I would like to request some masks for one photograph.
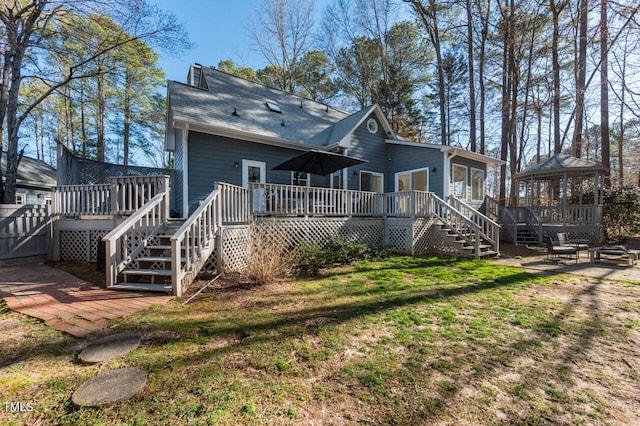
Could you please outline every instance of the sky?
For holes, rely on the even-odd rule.
[[[164,10],[173,12],[187,30],[195,47],[179,56],[160,53],[159,65],[164,70],[167,79],[185,83],[190,64],[197,63],[207,66],[216,66],[220,60],[231,59],[238,65],[251,67],[255,69],[265,67],[264,61],[252,40],[250,28],[251,22],[250,17],[252,9],[259,5],[261,0],[155,0],[156,4]],[[329,0],[315,0],[316,21],[319,21],[325,7]]]

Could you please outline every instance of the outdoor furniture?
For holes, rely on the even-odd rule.
[[[554,244],[553,240],[548,235],[544,235],[543,239],[547,247],[547,259],[558,258],[563,255],[576,255],[576,264],[578,260],[577,248],[570,246],[566,246],[558,245]]]
[[[561,232],[563,233],[556,233],[558,240],[560,246],[565,246],[574,247],[577,252],[577,257],[579,257],[580,251],[585,251],[589,249],[589,240],[581,239],[567,239],[567,233]]]
[[[594,263],[600,260],[602,254],[613,256],[617,256],[628,259],[628,266],[633,266],[637,265],[638,261],[638,255],[640,254],[640,250],[628,249],[624,247],[620,246],[618,247],[599,247],[589,248],[590,262]]]

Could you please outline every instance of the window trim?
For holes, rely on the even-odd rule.
[[[262,161],[250,160],[246,159],[242,159],[242,183],[244,188],[249,188],[248,175],[248,167],[255,167],[260,168],[261,174],[260,179],[260,183],[266,183],[266,162]]]
[[[429,171],[429,167],[420,168],[396,172],[394,176],[394,186],[395,192],[399,192],[398,177],[399,175],[408,174],[410,175],[415,172],[426,171],[426,190],[424,191],[429,191],[430,178]],[[413,188],[413,181],[410,176],[410,189],[407,190],[412,192]],[[406,189],[402,191],[407,191]]]
[[[366,173],[370,174],[374,176],[379,176],[381,179],[381,191],[378,193],[384,193],[384,173],[370,171],[368,170],[360,170],[359,173],[359,190],[362,191],[362,173]]]
[[[486,174],[485,170],[479,168],[473,167],[471,167],[471,192],[470,196],[471,195],[470,199],[473,201],[483,201],[485,197],[486,193]],[[482,182],[482,187],[483,193],[481,198],[474,198],[474,193],[473,189],[474,183],[473,175],[474,171],[476,171],[481,172],[483,177]]]
[[[469,176],[468,171],[469,167],[461,164],[453,163],[452,162],[451,185],[451,192],[454,196],[463,200],[467,200],[468,192],[468,186],[469,186],[468,182]],[[455,169],[456,167],[460,168],[464,168],[465,172],[464,187],[464,195],[462,196],[457,195],[455,189]]]
[[[15,204],[20,205],[26,205],[27,198],[26,193],[16,193],[15,196]],[[19,197],[21,200],[21,202],[18,202]]]

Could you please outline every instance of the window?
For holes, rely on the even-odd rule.
[[[308,186],[310,185],[310,181],[309,174],[305,172],[298,172],[292,171],[292,177],[291,179],[292,185],[303,186]]]
[[[383,191],[383,174],[379,173],[364,171],[360,171],[360,191],[368,191],[382,193]]]
[[[370,133],[374,134],[376,133],[378,129],[378,125],[375,119],[371,118],[367,121],[367,128]]]
[[[26,203],[26,194],[22,193],[17,193],[15,196],[15,203],[19,205],[25,205]]]
[[[396,191],[399,192],[415,190],[420,191],[428,191],[428,168],[419,169],[396,173]]]
[[[467,189],[467,167],[455,164],[453,166],[453,195],[458,198],[466,199]]]
[[[278,113],[283,113],[278,105],[278,104],[272,101],[266,101],[266,104],[270,111]]]
[[[485,194],[484,184],[485,178],[485,174],[483,170],[479,169],[471,168],[471,196],[472,200],[476,201],[480,201],[484,200]]]
[[[52,205],[52,200],[51,196],[45,196],[44,199],[44,205],[48,205],[46,206]]]

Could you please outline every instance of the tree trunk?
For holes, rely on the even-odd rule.
[[[606,170],[604,176],[604,184],[607,189],[611,186],[610,175],[610,143],[609,120],[608,91],[608,35],[607,12],[607,0],[600,0],[601,14],[600,30],[601,40],[601,102],[600,106],[601,124],[601,137],[602,163]]]
[[[509,46],[511,42],[511,36],[510,19],[504,19],[504,25],[502,61],[502,86],[501,93],[502,97],[501,106],[501,160],[506,161],[501,167],[499,203],[502,205],[507,205],[506,194],[506,164],[508,152],[510,123],[509,122],[509,113],[510,109],[509,101],[511,92],[510,87],[511,80],[510,73]]]
[[[579,37],[578,56],[576,66],[577,67],[575,123],[572,145],[572,152],[573,156],[580,158],[582,154],[581,150],[582,144],[585,94],[586,90],[586,72],[587,50],[587,27],[588,9],[587,0],[580,0],[579,13]]]
[[[479,78],[480,100],[480,109],[479,113],[480,129],[480,153],[485,155],[485,143],[486,139],[485,124],[486,95],[485,80],[484,78],[486,61],[486,45],[488,34],[489,17],[491,8],[491,0],[487,0],[487,6],[486,15],[482,15],[480,4],[479,2],[477,3],[482,24],[482,29],[479,58]]]
[[[470,149],[473,153],[477,151],[476,130],[476,111],[475,88],[474,61],[473,34],[473,30],[472,7],[471,0],[466,0],[467,26],[468,61],[470,108],[469,135]]]
[[[123,164],[126,166],[129,162],[129,146],[130,134],[131,112],[131,74],[128,69],[125,72],[125,86],[124,109],[124,118],[123,141]]]
[[[553,116],[554,120],[553,127],[554,153],[561,153],[560,123],[560,71],[558,45],[559,39],[559,15],[560,11],[563,6],[556,4],[555,0],[551,0],[550,5],[552,13],[553,26],[552,47],[552,64],[553,86]]]
[[[97,161],[104,162],[105,160],[105,115],[106,115],[104,87],[104,75],[100,74],[97,79],[97,95],[98,109],[96,119],[97,135],[96,139],[97,147]]]

